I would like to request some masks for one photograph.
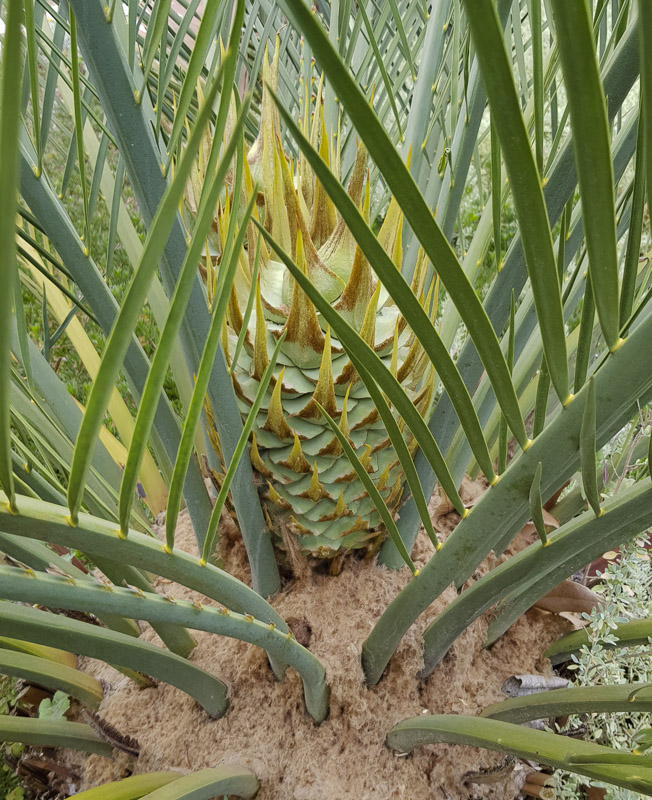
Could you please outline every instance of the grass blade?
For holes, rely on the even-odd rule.
[[[495,264],[497,270],[500,270],[502,265],[502,241],[501,228],[502,194],[501,161],[500,144],[495,126],[492,120],[490,131],[491,161],[491,181],[492,191],[491,195],[492,207],[493,238],[494,242]]]
[[[400,137],[403,137],[400,116],[396,104],[394,94],[388,74],[381,54],[370,22],[365,7],[364,0],[362,0],[358,5],[358,12],[361,16],[365,26],[370,44],[373,49],[377,64],[380,70],[382,79],[385,86],[395,119]],[[405,35],[403,30],[403,37]]]
[[[545,527],[543,515],[541,491],[541,484],[542,464],[539,462],[535,471],[529,494],[529,501],[531,518],[540,539],[544,547],[547,547],[549,543]]]
[[[180,138],[186,123],[186,117],[203,67],[206,54],[214,39],[213,33],[217,14],[220,9],[220,3],[209,3],[202,14],[201,21],[193,47],[191,56],[185,74],[175,113],[172,129],[167,145],[167,160],[165,172],[168,172]],[[230,83],[225,81],[225,94],[228,101]]]
[[[589,269],[597,313],[605,340],[610,350],[616,348],[619,338],[619,287],[614,192],[614,183],[610,136],[605,100],[596,55],[588,0],[569,2],[562,0],[551,0],[556,27],[557,44],[564,74],[566,92],[570,109],[571,124],[589,262]]]
[[[38,54],[36,41],[34,11],[34,0],[25,0],[25,29],[26,33],[30,88],[30,95],[32,110],[33,139],[37,155],[37,168],[36,177],[40,177],[42,169],[42,143],[40,130],[39,87],[38,60]]]
[[[596,418],[595,388],[592,377],[589,382],[585,406],[580,433],[580,464],[584,493],[596,516],[600,517],[603,513],[600,506],[600,494],[598,488],[595,460],[596,452],[596,434],[595,430]]]
[[[207,201],[204,205],[195,224],[179,279],[171,301],[167,319],[154,354],[141,399],[120,489],[119,512],[121,530],[126,536],[142,460],[145,454],[156,411],[157,401],[165,380],[170,356],[184,317],[196,275],[196,266],[213,219],[214,210],[241,133],[248,106],[246,102],[238,117],[232,137],[224,151],[222,160],[212,180],[206,184]],[[219,149],[221,143],[216,139],[212,146]]]
[[[579,338],[576,357],[574,383],[574,392],[577,393],[585,383],[588,370],[589,361],[591,357],[595,312],[595,305],[591,278],[587,274],[580,324]]]
[[[19,347],[19,357],[29,386],[33,388],[33,373],[32,369],[27,330],[27,321],[23,302],[21,280],[16,280],[14,287],[14,299],[15,319],[17,336]]]
[[[0,234],[0,272],[4,288],[0,295],[0,485],[7,495],[10,511],[16,512],[13,472],[11,461],[11,419],[10,410],[12,306],[14,301],[14,286],[18,283],[14,226],[16,217],[18,194],[18,146],[20,111],[22,64],[22,36],[21,29],[23,13],[23,0],[15,0],[8,5],[5,32],[2,44],[2,68],[0,132]]]
[[[645,173],[646,155],[645,148],[646,142],[643,105],[641,105],[639,115],[633,191],[630,222],[629,228],[621,289],[620,306],[620,325],[621,329],[627,322],[633,310],[633,306],[639,265],[640,249],[643,225],[645,204]]]
[[[163,41],[163,33],[167,29],[171,4],[171,0],[154,0],[154,4],[152,10],[146,29],[146,36],[144,45],[143,68],[143,85],[140,91],[139,96],[146,90],[149,76],[159,44]]]
[[[40,123],[41,145],[41,152],[45,147],[48,140],[56,96],[56,89],[58,81],[60,61],[58,55],[63,49],[66,31],[62,21],[67,18],[68,8],[66,0],[60,0],[58,7],[58,13],[55,19],[55,26],[52,38],[52,48],[51,61],[47,65],[45,87],[43,95],[43,113]]]
[[[107,342],[99,372],[94,383],[77,439],[69,480],[68,499],[72,522],[76,523],[82,500],[83,489],[98,432],[102,422],[108,400],[129,345],[136,322],[167,240],[172,225],[176,217],[179,198],[182,194],[201,138],[204,133],[217,89],[217,82],[213,82],[209,91],[190,138],[187,149],[163,198],[150,228],[140,261]]]
[[[638,26],[639,32],[640,61],[641,102],[644,125],[644,157],[646,192],[648,200],[648,208],[652,207],[650,200],[652,196],[652,5],[644,0],[639,0],[638,4],[639,20]]]
[[[568,369],[561,296],[550,228],[539,175],[530,147],[511,68],[511,62],[505,50],[502,29],[492,0],[464,0],[470,28],[492,113],[492,120],[499,137],[517,216],[545,354],[552,383],[562,403],[568,400]],[[513,22],[519,30],[518,20]]]
[[[533,78],[534,111],[535,125],[535,145],[536,163],[539,175],[543,177],[543,163],[544,155],[543,148],[544,126],[544,84],[543,61],[542,24],[541,4],[539,0],[528,0],[528,10],[532,40]]]
[[[503,414],[501,414],[499,429],[499,439],[497,469],[499,475],[503,473],[507,466],[507,455],[508,435],[507,424]],[[512,291],[512,297],[508,335],[507,363],[511,373],[513,368],[514,354],[515,320],[515,305],[514,294]]]
[[[228,264],[224,270],[219,294],[214,300],[214,308],[208,335],[200,363],[190,404],[187,413],[180,444],[169,489],[168,504],[166,516],[166,547],[170,552],[173,548],[176,525],[181,504],[183,486],[192,454],[195,433],[199,423],[213,364],[219,347],[223,324],[240,253],[244,243],[248,224],[256,198],[255,192],[250,199],[233,246]]]
[[[114,187],[111,206],[106,260],[105,273],[105,278],[108,283],[110,281],[113,269],[113,263],[120,210],[120,206],[125,170],[124,160],[120,158],[116,167]]]
[[[90,253],[89,201],[85,163],[85,155],[83,137],[84,118],[82,114],[82,108],[79,63],[77,40],[77,30],[75,13],[70,11],[70,56],[72,72],[72,81],[74,100],[74,117],[78,164],[82,190],[84,214],[84,233],[83,239],[86,255]]]

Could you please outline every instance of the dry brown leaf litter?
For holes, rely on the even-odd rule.
[[[407,568],[393,573],[366,561],[350,559],[338,577],[316,574],[292,583],[271,602],[291,625],[295,634],[324,664],[331,689],[330,714],[318,727],[305,712],[299,676],[290,669],[283,683],[275,682],[263,651],[252,645],[203,632],[194,632],[197,644],[190,660],[229,684],[231,705],[226,717],[213,721],[189,696],[166,684],[142,690],[106,665],[88,660],[85,668],[105,681],[108,689],[100,710],[101,716],[140,742],[141,752],[137,761],[121,755],[112,761],[94,755],[85,760],[85,789],[134,772],[175,769],[183,772],[233,761],[252,768],[261,782],[258,800],[457,800],[469,798],[515,798],[524,779],[523,768],[496,770],[504,762],[501,754],[451,745],[423,746],[407,756],[390,751],[384,744],[388,729],[404,718],[424,713],[478,714],[484,707],[501,699],[501,685],[511,674],[550,673],[549,663],[539,655],[569,624],[563,620],[536,610],[526,613],[491,650],[482,650],[488,623],[486,615],[468,628],[433,674],[421,682],[415,678],[421,667],[420,645],[423,629],[456,595],[452,586],[418,621],[404,638],[378,687],[365,688],[360,663],[360,647],[382,612],[410,578]],[[232,522],[225,517],[221,529],[221,555],[229,571],[249,583],[244,548]],[[175,545],[188,552],[197,553],[188,515],[181,515]],[[160,578],[156,587],[177,597],[211,604],[210,599]],[[413,555],[417,567],[424,565],[434,550],[422,532]],[[467,504],[474,501],[484,488],[465,480],[461,494]],[[454,512],[436,520],[445,537],[459,519]],[[159,642],[152,629],[144,625],[143,639]],[[477,573],[483,573],[497,563],[492,555]],[[440,500],[434,497],[430,508],[434,513]],[[484,781],[495,773],[499,781]]]

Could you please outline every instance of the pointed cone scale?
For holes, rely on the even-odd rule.
[[[281,441],[293,440],[295,433],[286,422],[282,406],[281,393],[283,376],[285,368],[283,368],[278,376],[269,404],[267,417],[263,429],[273,434]]]
[[[268,488],[268,500],[278,507],[282,509],[287,510],[291,509],[290,504],[283,498],[279,494],[274,487],[272,483],[269,481],[267,482]]]
[[[280,130],[278,111],[267,87],[271,88],[276,93],[278,89],[278,69],[280,46],[280,39],[277,35],[275,43],[275,49],[272,63],[269,62],[268,45],[266,45],[262,68],[262,79],[263,85],[261,105],[261,128],[257,138],[248,153],[248,159],[256,179],[265,178],[260,169],[263,156],[264,144],[266,138],[270,141],[274,141],[275,136]]]
[[[243,319],[238,300],[235,285],[233,285],[230,293],[227,311],[229,325],[234,331],[236,335],[239,335],[243,324]]]
[[[399,502],[402,495],[403,482],[403,478],[400,472],[397,476],[393,486],[389,497],[386,502],[387,506],[391,509]]]
[[[372,271],[368,261],[356,244],[352,269],[343,293],[335,305],[336,309],[355,330],[360,330],[364,320],[366,311],[374,291]],[[363,208],[363,216],[365,221],[369,222],[369,182],[366,183],[365,196]]]
[[[403,213],[396,199],[392,197],[386,214],[380,230],[378,234],[378,239],[382,247],[391,258],[395,265],[400,268],[401,263],[402,243],[401,245],[402,235]]]
[[[279,462],[280,464],[289,468],[298,473],[307,473],[312,471],[312,467],[305,457],[302,450],[299,438],[296,432],[294,434],[294,443],[287,459]]]
[[[258,278],[256,282],[255,307],[256,319],[256,328],[254,346],[254,352],[252,377],[260,381],[265,370],[269,363],[269,359],[267,345],[267,326],[262,306],[260,288],[260,279]]]
[[[228,343],[228,327],[226,317],[223,321],[221,333],[221,344],[224,354],[227,366],[230,367],[230,357]]]
[[[375,472],[371,463],[371,446],[368,444],[364,444],[364,451],[359,458],[360,463],[365,470],[369,473]],[[337,483],[344,482],[349,483],[357,479],[357,475],[356,471],[352,469],[352,470],[336,480]]]
[[[333,380],[330,327],[327,327],[318,379],[315,390],[309,402],[299,414],[300,417],[317,420],[321,420],[322,415],[317,405],[318,402],[332,418],[337,412]]]
[[[295,282],[290,312],[285,326],[286,336],[282,346],[282,351],[291,358],[296,365],[302,368],[310,368],[320,366],[324,345],[324,336],[321,329],[314,306],[299,285]],[[300,231],[297,235],[296,256],[297,266],[306,274],[306,261],[303,246],[303,238]]]
[[[428,376],[423,387],[413,402],[417,410],[422,417],[425,417],[431,401],[434,387],[434,369],[431,365]]]
[[[402,384],[403,382],[413,369],[417,361],[418,356],[423,352],[423,348],[418,338],[414,337],[407,354],[396,374],[397,381]]]
[[[316,179],[313,199],[312,212],[310,220],[310,236],[316,248],[320,248],[328,239],[335,227],[337,220],[335,206],[320,182]],[[329,144],[323,117],[323,106],[320,107],[321,132],[319,154],[323,161],[329,166]]]
[[[260,455],[257,444],[255,433],[252,432],[252,440],[250,450],[250,458],[252,465],[256,471],[268,478],[273,478],[273,474],[271,470],[267,468]]]
[[[353,512],[348,508],[344,500],[343,492],[341,492],[335,507],[332,512],[319,518],[319,522],[333,521],[346,516],[352,516]]]
[[[348,281],[351,274],[354,257],[357,248],[355,240],[343,218],[339,217],[334,229],[319,251],[319,255],[326,265],[330,269],[342,279]],[[356,205],[360,206],[366,168],[367,152],[363,144],[359,143],[353,168],[347,192]]]
[[[287,166],[283,155],[279,153],[276,142],[270,144],[273,169],[271,180],[272,192],[268,195],[266,190],[266,209],[265,226],[284,251],[294,255],[292,230],[295,226],[286,206],[285,188],[283,177],[284,167]]]
[[[310,484],[308,489],[297,496],[310,499],[315,503],[325,497],[329,497],[328,493],[319,480],[319,474],[316,462],[313,462],[312,474]]]
[[[380,294],[381,284],[378,280],[375,290],[372,295],[366,309],[362,326],[360,330],[360,336],[369,346],[373,348],[375,344],[375,331],[378,300]],[[357,381],[359,378],[353,365],[349,360],[339,376],[336,380],[336,385],[345,385],[351,381]]]
[[[366,443],[364,452],[360,458],[360,464],[365,468],[367,472],[373,472],[373,468],[371,464],[371,446]]]
[[[372,348],[375,343],[375,333],[378,304],[381,288],[381,284],[379,280],[367,306],[363,323],[360,329],[360,337]]]
[[[391,464],[388,463],[378,479],[376,486],[377,486],[378,491],[382,491],[386,488],[388,479],[390,474]]]
[[[331,270],[324,263],[318,254],[311,237],[303,215],[300,210],[298,201],[291,174],[286,160],[282,156],[280,163],[285,194],[286,216],[290,223],[290,228],[301,233],[303,247],[307,268],[307,274],[311,281],[328,302],[333,302],[342,292],[344,288],[344,282]],[[293,281],[284,282],[283,295],[284,302],[289,302],[289,290],[293,285]],[[296,248],[291,252],[295,259]]]
[[[349,395],[352,384],[350,383],[347,388],[344,398],[342,410],[338,427],[344,436],[348,438],[350,431],[348,419],[348,405]],[[327,445],[319,451],[318,455],[323,456],[336,456],[342,453],[343,449],[337,437],[335,435]]]
[[[418,252],[417,261],[411,284],[411,288],[413,293],[417,298],[421,297],[424,290],[425,279],[426,277],[428,260],[422,247],[420,247]]]
[[[390,366],[390,371],[392,375],[397,376],[398,364],[398,349],[399,327],[399,321],[397,320],[394,330],[391,361]]]

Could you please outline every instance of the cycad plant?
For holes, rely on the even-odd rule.
[[[329,713],[325,668],[292,634],[269,600],[281,587],[278,562],[305,577],[326,558],[333,573],[346,568],[345,557],[376,556],[378,569],[410,567],[412,578],[378,619],[360,652],[367,685],[377,684],[404,633],[452,582],[460,589],[492,550],[500,556],[529,519],[540,539],[466,588],[427,628],[424,639],[424,681],[471,622],[499,602],[489,635],[493,642],[540,597],[605,551],[644,531],[652,518],[652,491],[645,479],[604,499],[619,480],[595,456],[623,430],[628,461],[652,390],[649,262],[640,256],[652,141],[652,13],[647,3],[576,0],[444,0],[440,2],[320,3],[311,11],[302,0],[205,3],[6,0],[4,14],[0,163],[0,255],[5,286],[0,301],[0,548],[8,565],[0,567],[1,597],[44,607],[1,603],[2,647],[24,641],[103,659],[140,681],[144,672],[183,689],[214,717],[227,712],[228,687],[189,661],[193,628],[241,639],[264,648],[277,679],[291,666],[301,675],[307,711],[320,723]],[[652,768],[644,755],[633,778],[627,757],[500,721],[435,716],[402,722],[388,740],[401,750],[441,740],[486,745],[652,794]],[[235,515],[250,562],[252,589],[220,568],[215,553],[221,515],[226,505]],[[87,397],[73,398],[58,374],[54,347],[66,338],[93,381]],[[442,545],[427,508],[436,484],[461,520]],[[200,559],[175,548],[175,531],[183,503],[193,523]],[[210,598],[210,606],[155,593],[153,576],[162,576]],[[487,490],[471,510],[458,491],[466,471],[483,476]],[[421,524],[436,549],[420,572],[410,556]],[[550,533],[543,512],[571,480],[575,482],[556,508],[560,527]],[[141,641],[135,620],[151,622],[167,650]],[[117,243],[130,281],[114,295]],[[136,336],[144,316],[154,319],[154,348]],[[43,610],[68,609],[93,614],[99,626]],[[151,536],[152,517],[165,509],[165,543]],[[232,767],[245,797],[255,790],[253,778]],[[198,777],[204,797],[225,776]],[[94,572],[65,555],[78,550]]]

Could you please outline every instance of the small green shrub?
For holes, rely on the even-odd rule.
[[[651,609],[652,570],[649,553],[645,546],[650,542],[647,537],[638,538],[622,549],[620,560],[613,560],[601,576],[601,583],[593,589],[604,597],[605,606],[587,615],[590,645],[582,647],[578,655],[572,655],[576,685],[581,686],[622,684],[628,682],[652,682],[652,669],[651,646],[642,645],[626,648],[604,647],[617,642],[612,632],[617,622],[649,616]],[[632,750],[636,744],[634,738],[639,731],[652,725],[652,714],[646,713],[628,714],[599,714],[586,718],[570,717],[565,729],[587,726],[587,732],[584,738],[619,749]],[[575,800],[582,797],[586,779],[561,771],[558,776],[559,800]],[[607,789],[606,800],[635,800],[639,795],[626,789],[595,783]]]

